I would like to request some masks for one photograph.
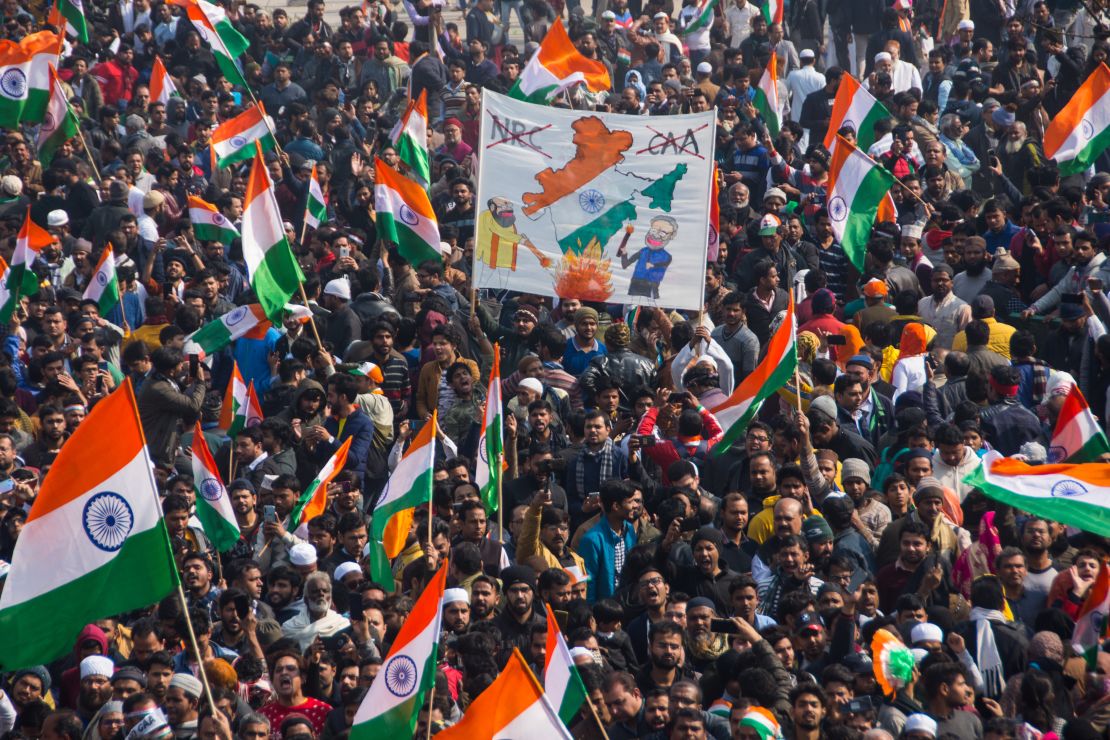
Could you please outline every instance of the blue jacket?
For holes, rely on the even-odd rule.
[[[271,388],[272,374],[268,359],[270,353],[274,352],[282,334],[272,327],[267,330],[264,339],[241,338],[234,343],[234,355],[245,383],[254,382],[255,390],[259,397]]]
[[[341,434],[338,434],[339,419],[330,416],[325,420],[324,427],[335,439],[330,443],[321,440],[316,446],[313,460],[319,465],[325,465],[330,458],[349,437],[354,437],[347,455],[345,469],[357,472],[361,476],[365,473],[367,461],[375,435],[375,427],[368,415],[357,407],[347,418]]]
[[[578,551],[591,578],[588,582],[587,600],[594,602],[600,599],[612,597],[616,591],[615,548],[621,538],[612,530],[607,519],[603,516],[595,526],[584,534],[579,544]],[[625,547],[626,563],[628,555],[636,544],[637,538],[634,528],[626,523],[623,536]]]

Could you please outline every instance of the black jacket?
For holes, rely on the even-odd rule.
[[[1043,431],[1038,417],[1019,403],[1015,397],[991,405],[981,410],[980,415],[981,426],[986,438],[996,450],[1007,457],[1018,453],[1022,444],[1029,442],[1039,442],[1043,440]]]

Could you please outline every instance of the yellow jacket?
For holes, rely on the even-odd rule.
[[[1017,330],[1011,325],[999,322],[993,317],[982,319],[990,327],[990,333],[987,348],[1009,360],[1011,359],[1010,348],[1010,339]],[[967,340],[965,331],[960,331],[953,339],[952,351],[967,352]]]
[[[551,568],[563,568],[564,566],[550,549],[542,543],[539,537],[542,514],[542,505],[533,504],[527,509],[521,528],[519,541],[516,546],[515,557],[517,562],[531,566],[538,573]],[[567,549],[575,564],[585,573],[586,569],[582,558],[575,551]]]

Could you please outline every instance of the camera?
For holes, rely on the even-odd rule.
[[[534,468],[536,473],[544,473],[548,474],[565,471],[566,467],[566,460],[562,458],[551,458],[536,462]]]

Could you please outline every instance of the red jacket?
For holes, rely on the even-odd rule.
[[[644,451],[661,467],[664,485],[671,484],[666,472],[671,463],[684,459],[688,459],[697,454],[697,450],[704,442],[706,454],[723,438],[723,430],[713,414],[703,407],[699,412],[703,423],[703,428],[706,433],[705,437],[661,439],[651,446],[645,447]],[[646,412],[639,425],[637,433],[643,435],[651,434],[655,431],[659,409],[651,408]],[[684,446],[686,455],[679,451],[679,445]]]
[[[138,72],[133,66],[123,69],[117,60],[112,59],[95,66],[89,71],[99,84],[102,91],[105,104],[112,106],[117,106],[120,100],[130,103],[134,84],[138,78]]]

